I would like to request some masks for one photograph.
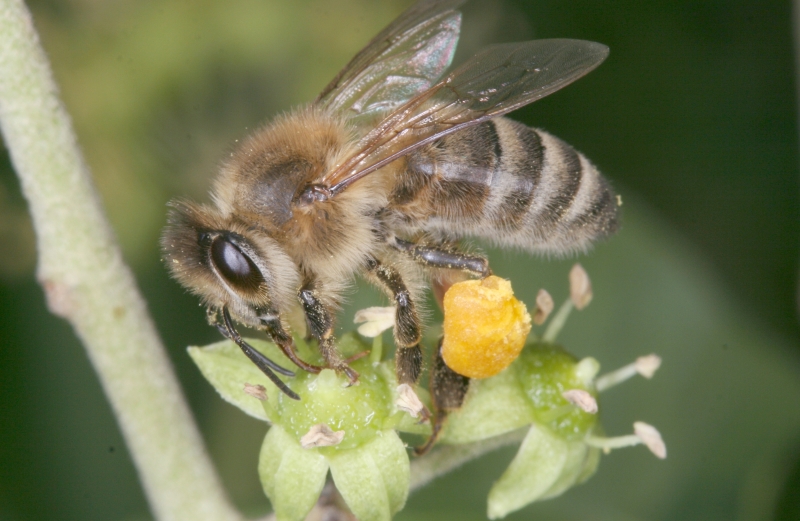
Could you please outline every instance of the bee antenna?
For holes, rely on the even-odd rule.
[[[293,391],[281,380],[276,375],[273,370],[287,376],[295,376],[295,373],[282,367],[261,353],[241,338],[234,326],[229,312],[227,306],[223,306],[221,311],[224,324],[215,324],[221,334],[238,345],[247,357],[285,394],[289,397],[296,400],[300,400],[300,397]]]

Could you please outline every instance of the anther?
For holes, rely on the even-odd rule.
[[[320,447],[334,446],[340,444],[345,435],[345,431],[333,431],[327,424],[318,424],[311,427],[309,431],[300,440],[301,447],[305,449]]]
[[[424,409],[425,407],[411,386],[404,382],[397,387],[398,399],[394,402],[397,408],[402,411],[408,412],[413,418],[417,418]]]
[[[543,324],[547,319],[554,308],[554,303],[550,294],[545,289],[540,289],[536,298],[536,307],[532,319],[533,323],[537,325]]]
[[[573,389],[562,392],[562,395],[565,399],[585,412],[592,414],[596,414],[598,411],[598,405],[596,400],[591,394],[584,390],[578,389]]]
[[[570,297],[576,309],[581,310],[587,306],[591,301],[593,296],[591,282],[588,275],[582,266],[577,262],[572,268],[569,274],[570,288]]]
[[[267,399],[266,389],[264,386],[245,383],[244,386],[243,391],[247,394],[261,401],[266,401]]]

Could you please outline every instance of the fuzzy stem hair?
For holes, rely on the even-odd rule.
[[[158,335],[105,216],[67,114],[59,98],[50,67],[33,25],[31,14],[21,0],[0,0],[0,128],[30,209],[37,237],[38,260],[37,277],[44,289],[50,311],[70,322],[84,346],[101,382],[128,445],[154,515],[162,521],[242,519],[226,498]]]

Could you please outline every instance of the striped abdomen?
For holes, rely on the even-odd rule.
[[[613,233],[618,225],[617,201],[612,189],[590,162],[566,143],[547,133],[504,118],[498,118],[453,134],[410,155],[407,160],[407,166],[390,199],[390,207],[398,212],[408,230],[420,230],[445,239],[455,239],[466,236],[481,237],[501,246],[513,246],[535,251],[562,253],[586,248],[595,240]]]

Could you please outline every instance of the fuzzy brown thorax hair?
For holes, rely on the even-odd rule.
[[[374,246],[374,214],[386,205],[387,189],[382,174],[369,176],[335,198],[305,206],[297,204],[296,197],[303,188],[315,182],[353,152],[358,139],[342,120],[312,108],[306,108],[283,116],[248,137],[225,161],[214,184],[213,196],[215,204],[224,216],[236,215],[282,243],[287,253],[297,264],[323,278],[350,277]]]

